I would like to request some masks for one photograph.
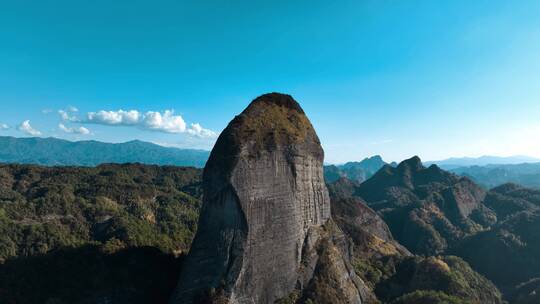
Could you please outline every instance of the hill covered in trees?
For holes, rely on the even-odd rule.
[[[383,218],[396,240],[413,253],[426,256],[453,255],[461,257],[479,272],[495,283],[513,303],[530,303],[537,299],[535,292],[540,272],[538,257],[540,253],[538,245],[540,241],[540,192],[514,184],[505,184],[490,190],[485,190],[467,177],[462,177],[441,169],[435,165],[424,167],[419,158],[414,157],[401,163],[397,167],[385,166],[371,178],[361,184],[345,180],[340,180],[330,185],[330,189],[335,188],[365,202]]]
[[[27,138],[20,138],[0,136],[0,162],[7,163],[36,164],[50,166],[96,166],[103,163],[137,163],[166,165],[204,167],[209,155],[209,151],[201,150],[171,148],[136,140],[123,143],[107,143],[96,141],[78,141],[74,142],[55,138],[41,138],[37,137]]]
[[[112,303],[165,303],[177,281],[181,258],[189,248],[196,229],[201,200],[200,182],[202,170],[191,168],[150,166],[137,164],[121,165],[107,164],[92,168],[84,167],[45,167],[26,165],[0,165],[0,303],[100,303],[106,300]]]

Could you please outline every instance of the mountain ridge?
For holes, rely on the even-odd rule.
[[[479,157],[453,157],[441,160],[429,161],[425,162],[424,165],[428,166],[432,164],[436,164],[443,169],[448,170],[460,167],[478,166],[497,165],[519,164],[528,163],[540,163],[540,158],[533,157],[524,155],[516,155],[504,157],[498,156],[484,155]]]
[[[8,136],[0,136],[0,162],[7,163],[36,164],[50,166],[96,166],[103,163],[139,163],[161,165],[169,165],[203,167],[209,155],[209,151],[194,149],[183,149],[161,146],[153,143],[137,140],[128,141],[123,143],[108,143],[94,140],[72,141],[51,137],[46,138],[34,137],[19,138]]]
[[[380,155],[375,155],[370,157],[367,157],[360,161],[354,161],[348,162],[344,164],[338,165],[326,165],[324,168],[325,180],[328,182],[334,182],[338,180],[343,177],[353,180],[357,182],[362,182],[369,178],[374,174],[382,167],[388,163],[384,161]],[[391,163],[390,165],[395,165],[395,163]]]
[[[369,179],[361,184],[341,181],[332,184],[331,189],[337,187],[340,192],[347,193],[364,201],[383,218],[396,240],[414,254],[427,255],[454,255],[464,259],[471,267],[491,280],[504,292],[506,298],[521,304],[520,299],[538,299],[532,294],[523,294],[527,289],[519,286],[530,286],[533,290],[536,285],[526,285],[540,276],[540,265],[536,258],[540,252],[540,191],[509,183],[503,184],[490,190],[483,189],[470,178],[446,171],[433,164],[426,168],[417,156],[404,161],[394,168],[386,165]],[[505,261],[504,265],[497,266],[501,261]],[[532,300],[522,303],[537,303]]]
[[[524,163],[520,164],[493,164],[482,166],[459,167],[448,170],[456,174],[469,177],[479,184],[488,189],[507,183],[515,183],[527,187],[539,189],[540,187],[540,163]]]

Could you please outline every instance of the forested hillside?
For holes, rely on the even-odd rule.
[[[413,253],[432,256],[445,255],[458,255],[471,265],[473,269],[484,275],[496,284],[513,303],[535,303],[539,296],[534,292],[538,287],[536,282],[540,276],[540,266],[538,261],[540,236],[540,191],[525,188],[515,184],[506,184],[487,191],[466,177],[462,177],[443,170],[435,165],[424,167],[417,156],[400,163],[397,167],[385,166],[370,179],[361,184],[341,180],[331,185],[331,188],[338,188],[361,200],[365,200],[366,204],[382,216],[396,240]]]
[[[201,200],[200,183],[201,170],[192,168],[150,166],[137,164],[125,165],[108,164],[93,168],[69,167],[52,168],[24,165],[0,165],[0,303],[97,303],[100,298],[111,299],[115,303],[165,303],[176,282],[179,270],[179,258],[188,250],[196,228]]]

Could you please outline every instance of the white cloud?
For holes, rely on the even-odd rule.
[[[80,120],[76,117],[77,116],[71,114],[69,110],[68,111],[62,110],[58,110],[58,113],[63,121],[67,121],[76,122]]]
[[[116,126],[136,126],[142,129],[147,130],[176,134],[185,133],[199,137],[215,137],[216,133],[208,129],[203,128],[199,123],[192,124],[188,127],[182,116],[174,114],[173,110],[167,110],[163,112],[155,111],[147,111],[145,114],[136,110],[123,111],[125,110],[111,111],[106,111],[102,110],[97,112],[88,112],[85,120],[74,120],[66,119],[66,120],[89,123]],[[67,115],[66,118],[70,118],[74,116]]]
[[[202,128],[202,126],[198,123],[194,123],[196,124],[191,124],[191,127],[186,131],[190,134],[199,137],[214,137],[217,135],[214,131],[207,129]]]
[[[77,108],[73,106],[68,106],[67,109],[59,110],[58,109],[58,113],[63,121],[78,122],[79,120],[77,116],[75,114],[79,111],[78,108]],[[46,113],[45,110],[42,112]]]
[[[10,128],[9,125],[8,125],[4,123],[0,124],[0,130],[6,130]]]
[[[146,128],[152,130],[161,131],[169,133],[182,133],[186,132],[186,124],[183,118],[179,115],[174,115],[174,112],[170,110],[167,110],[162,114],[159,112],[150,111],[143,115],[142,120],[142,125]]]
[[[139,112],[135,110],[125,111],[121,110],[115,111],[106,111],[102,110],[97,112],[91,112],[87,113],[86,122],[99,124],[112,125],[136,125],[139,121],[141,116]]]
[[[30,125],[30,121],[29,120],[25,120],[18,126],[18,130],[29,135],[36,136],[42,135],[41,134],[41,132],[35,129]]]
[[[53,110],[49,109],[43,109],[41,112],[44,114],[48,114],[53,112]]]
[[[66,127],[64,124],[60,123],[58,126],[59,129],[67,133],[71,133],[78,134],[86,135],[90,134],[90,130],[82,126],[77,128]]]

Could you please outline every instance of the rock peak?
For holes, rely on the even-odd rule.
[[[299,104],[289,95],[277,93],[269,93],[260,96],[253,100],[245,110],[231,122],[224,132],[228,131],[232,132],[241,140],[270,144],[273,142],[277,145],[282,144],[288,145],[292,144],[296,141],[302,142],[306,140],[306,137],[310,137],[320,144],[312,126]]]
[[[214,172],[220,171],[227,175],[238,161],[240,153],[258,155],[278,150],[287,150],[290,155],[309,152],[322,160],[324,155],[319,139],[311,123],[298,103],[289,95],[277,93],[270,93],[258,97],[240,114],[233,119],[220,135],[212,151],[204,172],[210,171]]]
[[[414,156],[401,162],[398,166],[398,168],[408,167],[409,168],[415,171],[418,171],[425,168],[422,163],[421,159],[417,156]]]
[[[245,113],[251,111],[255,108],[258,108],[271,106],[275,106],[284,107],[289,109],[294,110],[304,115],[304,112],[297,101],[290,95],[281,93],[271,92],[273,93],[267,93],[260,96],[253,100],[250,105],[246,109]]]
[[[259,96],[239,115],[232,120],[217,140],[204,170],[203,179],[203,204],[197,232],[180,278],[180,283],[171,303],[197,303],[197,295],[213,289],[221,289],[231,303],[239,303],[243,299],[251,299],[251,303],[272,303],[292,292],[298,283],[306,284],[314,273],[302,271],[302,252],[311,248],[320,235],[318,231],[330,219],[330,201],[323,177],[323,151],[316,133],[308,119],[296,101],[289,95],[272,93]]]
[[[383,160],[381,156],[379,155],[375,155],[373,156],[364,158],[364,161],[372,161],[383,162]]]

